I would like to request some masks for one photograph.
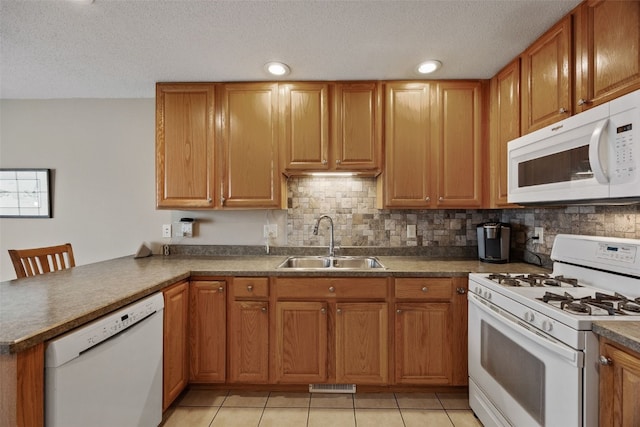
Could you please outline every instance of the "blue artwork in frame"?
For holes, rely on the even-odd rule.
[[[0,169],[0,217],[11,218],[52,218],[51,187],[51,169]]]

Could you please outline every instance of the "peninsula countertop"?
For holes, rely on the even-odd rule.
[[[0,354],[17,353],[62,334],[153,293],[160,291],[167,286],[190,277],[277,276],[322,277],[332,276],[339,277],[426,277],[433,276],[462,277],[471,272],[508,272],[529,273],[549,271],[540,267],[524,263],[495,264],[483,263],[476,260],[437,259],[413,256],[377,256],[387,269],[379,271],[363,270],[347,270],[289,271],[276,268],[288,257],[281,255],[249,256],[195,256],[177,255],[165,256],[156,255],[137,259],[131,256],[80,266],[58,272],[0,283]]]

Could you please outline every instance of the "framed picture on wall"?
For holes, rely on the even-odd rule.
[[[50,187],[51,179],[51,169],[0,169],[0,217],[11,218],[52,218],[51,201],[51,191]]]

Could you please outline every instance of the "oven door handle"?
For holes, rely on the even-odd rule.
[[[567,347],[553,339],[549,338],[531,330],[530,326],[524,323],[516,317],[495,305],[487,301],[481,299],[475,295],[469,292],[468,297],[469,302],[484,312],[485,314],[502,323],[513,331],[521,335],[545,349],[550,351],[566,360],[573,366],[582,367],[583,363],[583,357],[582,353]]]

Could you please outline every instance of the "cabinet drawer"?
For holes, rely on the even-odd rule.
[[[278,278],[276,284],[275,291],[278,298],[293,298],[298,299],[302,298],[306,299],[313,298],[339,298],[343,299],[347,298],[368,299],[385,299],[387,296],[387,278],[299,278]]]
[[[453,292],[453,278],[400,278],[395,280],[395,297],[398,299],[436,300],[448,300],[452,298]]]
[[[231,290],[233,298],[268,298],[268,278],[264,277],[241,277],[239,278],[234,278],[232,284]]]

